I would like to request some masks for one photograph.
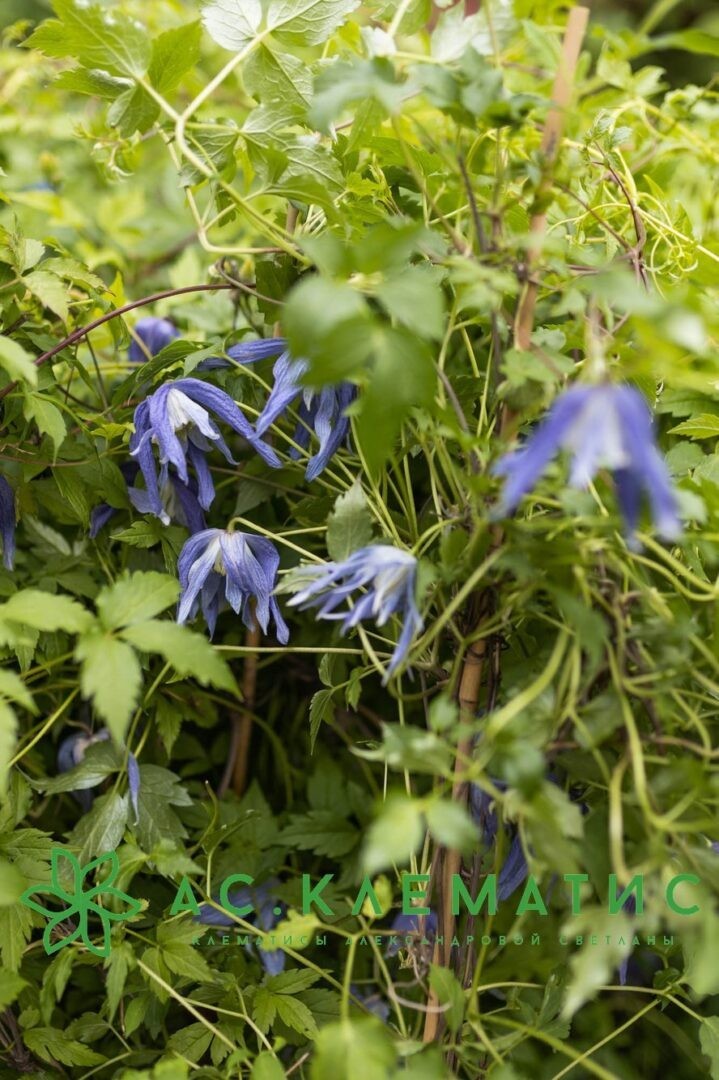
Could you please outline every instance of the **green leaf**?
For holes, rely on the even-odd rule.
[[[30,393],[26,395],[23,408],[25,417],[34,421],[40,433],[49,435],[54,447],[54,460],[59,450],[66,436],[67,430],[63,415],[59,408],[43,395],[35,393]]]
[[[432,801],[427,810],[427,823],[434,840],[446,847],[467,854],[477,850],[480,838],[478,828],[472,820],[467,810],[461,803],[447,800]]]
[[[355,59],[351,62],[338,60],[322,71],[316,80],[309,116],[310,121],[320,131],[329,132],[332,125],[350,104],[360,101],[364,103],[373,102],[380,106],[380,110],[391,115],[399,112],[405,88],[397,80],[393,65],[389,61],[377,58],[372,60]]]
[[[464,1013],[465,997],[461,984],[450,968],[432,963],[430,969],[429,983],[437,998],[438,1004],[444,1008],[443,1015],[450,1030],[454,1033],[458,1031],[462,1023]]]
[[[67,322],[69,312],[66,287],[60,278],[44,269],[35,270],[23,277],[23,282],[33,295],[46,307],[61,318],[63,322]]]
[[[293,816],[290,823],[283,830],[278,839],[289,847],[312,851],[316,854],[336,858],[347,854],[355,847],[359,838],[358,830],[332,810],[310,810],[306,814]]]
[[[154,620],[122,630],[122,637],[141,651],[161,654],[181,676],[193,676],[203,685],[210,685],[233,692],[237,691],[235,680],[227,663],[204,636],[174,622]]]
[[[347,1019],[324,1026],[316,1040],[316,1051],[312,1061],[311,1080],[337,1080],[341,1077],[345,1080],[388,1080],[396,1060],[396,1050],[388,1030],[378,1019],[370,1017],[354,1020]]]
[[[0,700],[0,796],[4,796],[7,789],[9,767],[15,751],[17,736],[17,718],[14,710],[5,702]]]
[[[30,910],[22,905],[18,904],[5,908],[0,908],[0,954],[2,958],[3,969],[14,972],[18,970],[23,958],[24,948],[32,932],[32,916]]]
[[[311,361],[311,376],[316,385],[337,382],[361,370],[371,350],[369,308],[363,297],[348,285],[327,280],[314,275],[304,279],[292,290],[283,313],[283,327],[294,355],[306,357]]]
[[[354,551],[369,544],[372,539],[373,525],[366,498],[360,482],[357,478],[348,490],[337,498],[333,510],[328,519],[327,534],[327,547],[331,560],[342,561]]]
[[[139,812],[135,831],[143,851],[150,852],[165,840],[183,840],[187,834],[172,806],[191,806],[191,800],[175,775],[167,769],[153,765],[141,765],[139,769],[140,775],[140,787],[138,801]]]
[[[35,705],[30,691],[20,676],[14,672],[7,669],[0,669],[0,698],[6,698],[16,702],[34,714],[38,711]]]
[[[282,1022],[295,1031],[308,1038],[314,1038],[317,1033],[317,1025],[312,1014],[307,1006],[298,998],[282,995],[275,995],[274,1000],[277,1013]]]
[[[310,745],[313,750],[320,729],[323,722],[329,722],[334,715],[333,702],[334,688],[323,688],[315,693],[311,699],[309,716],[310,726]]]
[[[79,639],[75,652],[76,659],[81,662],[80,684],[83,695],[91,699],[98,713],[107,724],[115,739],[120,743],[124,738],[128,725],[137,702],[142,682],[140,665],[132,648],[124,642],[96,631]]]
[[[152,54],[148,71],[149,79],[158,92],[165,95],[176,88],[184,75],[194,67],[200,57],[201,24],[198,20],[164,32],[154,39],[152,46]]]
[[[382,283],[377,290],[377,297],[390,316],[422,337],[438,340],[442,338],[445,328],[445,303],[441,283],[442,273],[435,268],[427,266],[418,266],[405,268],[401,274]]]
[[[160,543],[164,530],[160,520],[152,516],[133,522],[130,527],[112,535],[112,539],[120,541],[134,547],[148,549]]]
[[[31,786],[48,794],[53,794],[68,791],[89,789],[96,786],[113,773],[120,772],[124,767],[123,755],[114,744],[108,741],[96,743],[88,746],[81,761],[71,769],[54,777],[30,780]]]
[[[243,68],[243,81],[248,92],[264,104],[285,105],[296,105],[304,109],[309,103],[312,91],[312,81],[309,69],[305,62],[289,53],[275,51],[267,42],[263,42],[249,56]]]
[[[683,434],[687,435],[691,438],[699,440],[710,438],[719,438],[719,416],[703,413],[677,425],[669,430],[669,434]]]
[[[389,330],[372,336],[371,341],[375,358],[369,382],[362,392],[360,400],[361,409],[356,430],[368,468],[376,474],[390,455],[405,420],[413,407],[431,407],[435,388],[435,377],[431,353],[425,344],[403,331]]]
[[[322,43],[341,25],[345,17],[359,6],[360,0],[271,0],[267,18],[267,26],[279,40],[298,45],[312,45]]]
[[[28,984],[26,980],[22,978],[14,972],[10,971],[0,970],[0,1008],[4,1009],[13,1003],[22,991]]]
[[[79,820],[70,837],[71,843],[79,849],[77,856],[81,864],[85,863],[99,855],[115,850],[122,840],[127,822],[128,812],[128,796],[112,791],[95,799],[91,809]]]
[[[73,57],[87,67],[107,71],[110,75],[143,76],[147,70],[151,52],[150,41],[144,27],[115,10],[110,15],[97,6],[80,6],[69,0],[54,0],[54,9],[59,19],[45,21],[24,44],[28,47],[34,48],[51,57]]]
[[[11,380],[18,380],[28,382],[31,386],[36,386],[38,381],[38,373],[33,361],[32,355],[16,342],[6,336],[0,335],[0,367],[9,375]]]
[[[194,1062],[199,1061],[208,1048],[213,1037],[212,1031],[207,1028],[204,1024],[197,1022],[185,1026],[171,1035],[168,1041],[168,1049],[173,1050]]]
[[[102,625],[109,629],[132,626],[151,619],[165,610],[176,601],[179,591],[179,585],[176,579],[166,574],[151,571],[149,572],[136,572],[118,579],[114,584],[105,588],[99,594],[96,602]]]
[[[24,877],[16,867],[6,859],[0,858],[0,907],[14,904],[18,902],[27,884]]]
[[[710,1075],[713,1080],[719,1080],[719,1017],[703,1017],[699,1029],[699,1038],[702,1052],[710,1059]],[[0,995],[2,985],[0,982]]]
[[[695,54],[719,57],[719,35],[713,34],[696,29],[688,29],[663,35],[657,38],[651,39],[650,46],[652,50],[671,49],[677,49]]]
[[[52,1064],[59,1062],[64,1065],[73,1066],[89,1066],[102,1064],[106,1060],[104,1056],[92,1050],[79,1041],[72,1039],[64,1032],[56,1028],[46,1027],[36,1027],[23,1032],[23,1040],[28,1049],[42,1060]]]
[[[421,803],[400,794],[388,798],[380,814],[369,828],[363,854],[363,863],[366,873],[371,875],[394,864],[404,865],[420,846],[424,835],[424,830]]]
[[[285,1070],[276,1056],[268,1051],[263,1051],[254,1060],[250,1076],[250,1080],[284,1080],[285,1076]]]
[[[211,0],[202,10],[202,21],[207,32],[217,44],[232,51],[239,52],[254,40],[258,33],[262,18],[262,7],[261,0]]]
[[[79,633],[86,629],[92,621],[92,615],[77,602],[64,595],[57,595],[32,589],[27,589],[15,593],[7,602],[0,606],[0,619],[23,624],[44,631],[64,630],[70,633]]]

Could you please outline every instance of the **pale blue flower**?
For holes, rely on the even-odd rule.
[[[185,486],[189,481],[188,464],[193,468],[197,480],[199,505],[207,511],[214,498],[214,486],[205,454],[215,446],[231,464],[234,460],[218,428],[210,417],[209,410],[236,432],[245,438],[269,465],[279,468],[280,462],[275,452],[260,439],[233,400],[223,391],[198,379],[187,378],[165,383],[137,407],[134,416],[135,431],[130,440],[130,454],[136,458],[145,479],[148,510],[166,523],[169,519],[162,503],[152,445],[158,445],[160,466],[173,465]]]
[[[509,846],[497,877],[497,896],[499,901],[506,900],[528,876],[529,870],[518,830],[505,827],[505,831],[509,839]],[[477,785],[471,783],[469,805],[471,816],[480,829],[484,843],[489,850],[496,845],[499,824],[493,797]],[[494,784],[501,790],[505,790],[507,785],[503,781],[493,780]]]
[[[274,383],[267,401],[256,422],[257,434],[264,434],[299,398],[298,421],[292,440],[302,449],[291,448],[290,456],[299,460],[302,450],[308,451],[312,432],[320,443],[317,451],[309,457],[304,476],[309,482],[319,476],[349,434],[349,419],[344,413],[356,395],[356,388],[348,382],[316,389],[303,386],[301,380],[309,369],[308,361],[290,356],[284,338],[274,338],[258,342],[241,343],[228,349],[228,356],[240,363],[252,362],[280,353],[273,369]]]
[[[329,562],[319,567],[303,566],[296,573],[313,580],[289,600],[289,606],[296,606],[303,610],[313,607],[317,608],[317,618],[342,620],[342,633],[371,617],[381,628],[393,614],[398,616],[403,627],[385,676],[385,683],[407,655],[414,637],[423,629],[423,621],[416,605],[417,561],[410,553],[386,544],[373,544],[355,551],[341,563]],[[350,609],[337,610],[346,600],[354,599],[354,605]],[[366,589],[365,593],[353,598],[352,594],[361,589]]]
[[[0,534],[3,544],[3,564],[7,570],[13,570],[16,546],[15,539],[16,518],[15,505],[15,496],[12,488],[6,479],[0,475]]]
[[[620,509],[631,537],[638,523],[643,493],[647,495],[655,524],[659,533],[668,540],[676,540],[682,535],[676,500],[666,465],[655,443],[651,413],[641,393],[629,385],[574,385],[556,400],[545,419],[519,450],[505,455],[492,470],[505,478],[495,516],[502,517],[512,513],[524,495],[533,489],[551,459],[561,448],[571,453],[573,461],[568,482],[574,487],[586,487],[600,468],[605,467],[613,472]]]
[[[235,908],[241,909],[251,905],[253,909],[243,920],[266,933],[274,929],[286,912],[286,906],[276,898],[275,891],[279,883],[275,879],[256,886],[244,887],[229,893],[229,900]],[[209,904],[202,904],[193,921],[212,926],[227,927],[238,926],[232,915]],[[255,946],[256,954],[262,966],[269,975],[277,975],[284,970],[286,957],[283,950],[267,950]],[[249,942],[246,947],[250,951],[254,951],[252,946]]]
[[[193,536],[185,543],[178,561],[178,573],[181,589],[177,619],[181,623],[194,618],[200,607],[212,636],[223,595],[232,610],[240,614],[247,629],[256,629],[257,623],[266,635],[271,617],[273,621],[278,641],[284,645],[288,640],[289,632],[273,595],[280,557],[271,541],[263,537],[237,531],[233,532],[217,529],[208,529]]]
[[[153,316],[147,316],[140,319],[134,327],[133,331],[135,336],[129,345],[128,357],[131,362],[138,363],[153,357],[174,340],[181,335],[172,322],[167,319]]]

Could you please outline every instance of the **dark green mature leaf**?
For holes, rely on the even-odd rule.
[[[164,840],[181,840],[188,834],[171,806],[190,806],[191,801],[186,791],[181,787],[178,779],[172,772],[159,766],[149,764],[140,766],[139,815],[135,828],[138,840],[143,850],[149,853]]]
[[[102,1064],[106,1060],[104,1056],[92,1050],[79,1041],[71,1038],[62,1031],[52,1027],[37,1027],[25,1032],[23,1036],[25,1045],[42,1060],[52,1063],[59,1062],[64,1065],[73,1066],[90,1066]]]
[[[54,58],[74,57],[86,67],[100,69],[112,75],[127,76],[143,76],[147,70],[151,53],[150,41],[144,27],[114,10],[110,19],[100,6],[76,4],[73,0],[54,0],[54,9],[58,19],[44,22],[24,44]]]
[[[355,847],[359,838],[358,830],[332,810],[310,810],[305,814],[295,816],[280,834],[279,841],[290,847],[312,851],[316,854],[331,857],[338,857],[345,855]]]
[[[128,797],[113,790],[95,800],[89,812],[82,817],[71,834],[71,843],[79,849],[77,856],[81,864],[109,851],[114,851],[122,840],[128,816]]]

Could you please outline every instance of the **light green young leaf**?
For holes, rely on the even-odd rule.
[[[96,631],[79,639],[75,653],[76,659],[81,662],[80,686],[84,697],[92,699],[94,706],[118,742],[123,740],[142,685],[142,677],[139,662],[132,648],[128,644],[110,636]]]
[[[418,849],[424,834],[423,817],[419,802],[402,795],[395,795],[388,798],[380,814],[369,828],[363,854],[363,864],[366,873],[370,875],[387,868],[393,864],[404,865]]]
[[[14,710],[5,702],[0,699],[0,796],[4,796],[7,790],[8,774],[9,766],[14,754],[17,735],[17,719]]]
[[[55,58],[73,57],[86,67],[107,71],[110,75],[129,76],[142,76],[147,71],[151,50],[149,37],[144,27],[114,10],[111,17],[97,5],[82,6],[71,0],[54,0],[54,9],[58,19],[45,21],[24,44]]]
[[[152,46],[152,54],[148,72],[149,79],[157,91],[164,95],[175,89],[184,75],[194,67],[200,55],[201,25],[199,20],[164,32],[154,39]]]
[[[79,848],[78,857],[81,864],[99,855],[116,849],[122,840],[128,816],[128,802],[127,795],[121,795],[114,790],[96,799],[90,811],[79,820],[71,835],[71,843]]]
[[[218,45],[237,53],[251,43],[257,36],[262,19],[262,7],[261,0],[212,0],[202,10],[202,21],[207,32]]]
[[[37,369],[34,365],[32,355],[16,342],[5,336],[0,335],[0,368],[7,372],[11,379],[24,381],[33,386],[37,386],[38,376]]]
[[[44,631],[64,630],[70,633],[84,632],[93,620],[91,614],[77,602],[66,596],[53,594],[31,589],[25,589],[14,594],[10,599],[0,606],[0,620],[23,624]]]
[[[702,1051],[710,1060],[710,1072],[711,1080],[719,1080],[719,1017],[703,1017],[700,1025],[699,1036]]]
[[[328,520],[327,531],[327,548],[331,559],[341,561],[354,551],[371,542],[373,529],[372,520],[365,495],[360,482],[356,479],[350,488],[338,497]]]
[[[44,269],[34,270],[22,278],[23,282],[29,290],[40,302],[44,306],[61,318],[63,322],[67,322],[69,311],[66,287],[60,278]]]
[[[179,591],[179,585],[176,579],[166,574],[150,571],[148,572],[137,572],[123,577],[101,591],[96,602],[102,624],[109,629],[130,626],[147,621],[167,609],[177,598]]]
[[[281,40],[298,45],[310,45],[319,44],[326,40],[334,30],[340,26],[347,15],[358,7],[360,0],[271,0],[267,20],[268,28]]]
[[[480,836],[478,830],[465,807],[460,803],[447,800],[435,800],[427,808],[427,823],[433,837],[440,845],[468,854],[478,849]]]
[[[237,690],[234,678],[226,662],[205,637],[192,631],[188,628],[173,622],[154,620],[126,628],[122,632],[122,637],[141,651],[161,654],[181,676],[194,676],[202,685],[211,685],[233,692]]]
[[[14,1002],[24,987],[28,985],[27,981],[14,972],[4,970],[0,972],[0,1008],[5,1008]]]
[[[376,1018],[368,1017],[355,1020],[346,1019],[323,1027],[316,1041],[316,1053],[312,1060],[311,1080],[337,1080],[341,1077],[345,1080],[383,1080],[392,1075],[390,1071],[396,1060],[396,1050],[387,1028]]]
[[[30,393],[26,395],[24,406],[24,414],[27,419],[34,420],[41,434],[48,434],[53,444],[54,450],[54,461],[66,436],[67,430],[63,415],[59,408],[43,395],[36,393]]]

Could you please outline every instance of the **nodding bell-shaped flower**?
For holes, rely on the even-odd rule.
[[[279,884],[276,878],[255,886],[243,887],[228,894],[230,902],[234,909],[253,908],[244,919],[255,927],[260,931],[268,932],[274,929],[286,913],[286,905],[277,899],[276,890]],[[283,950],[267,950],[248,942],[245,947],[251,954],[254,950],[262,966],[269,975],[281,974],[285,966],[285,954]],[[193,921],[212,926],[229,927],[238,925],[232,915],[206,902],[199,906],[199,911]]]
[[[298,421],[292,438],[300,449],[293,447],[289,455],[298,460],[302,450],[308,451],[312,433],[319,439],[319,449],[310,456],[306,468],[305,477],[309,482],[319,476],[349,434],[349,420],[344,412],[356,396],[356,387],[346,382],[316,390],[302,385],[301,380],[309,368],[308,361],[290,356],[285,338],[273,338],[257,342],[241,343],[228,349],[228,356],[240,363],[251,363],[269,356],[280,354],[273,368],[274,383],[267,401],[256,422],[257,434],[263,434],[299,398]]]
[[[153,357],[174,340],[181,335],[172,322],[167,319],[153,316],[147,316],[140,319],[133,329],[133,337],[128,350],[128,359],[134,363],[141,363]]]
[[[504,861],[499,871],[497,879],[497,896],[500,901],[507,899],[528,876],[529,870],[519,834],[516,829],[507,828],[506,832],[510,838]],[[480,828],[483,840],[488,849],[493,848],[496,843],[499,824],[493,798],[476,784],[470,784],[469,808],[472,818]],[[495,785],[501,790],[505,790],[507,785],[502,781],[494,780]]]
[[[302,610],[317,608],[317,618],[341,620],[343,633],[370,617],[381,627],[395,614],[403,625],[385,676],[385,683],[407,655],[413,639],[423,629],[423,621],[416,605],[417,561],[410,553],[386,544],[373,544],[355,551],[342,563],[330,562],[319,567],[303,566],[297,571],[298,575],[312,579],[309,584],[294,595],[288,602],[288,606],[297,606]],[[367,590],[355,599],[354,605],[348,610],[337,611],[339,606],[352,598],[352,593],[363,588]]]
[[[682,531],[677,509],[677,502],[666,465],[655,443],[651,412],[641,393],[629,385],[576,385],[564,392],[552,406],[547,416],[520,449],[502,457],[494,467],[494,472],[504,477],[504,484],[494,516],[498,518],[512,513],[524,495],[533,489],[551,459],[563,448],[573,456],[569,482],[574,487],[586,487],[601,467],[612,470],[620,509],[632,544],[641,508],[642,496],[646,493],[657,530],[666,540],[678,540]]]
[[[0,533],[3,545],[3,564],[7,570],[13,571],[14,565],[14,559],[16,546],[15,541],[16,515],[15,508],[15,496],[12,488],[6,479],[0,475]]]
[[[145,479],[148,509],[166,523],[170,520],[162,504],[153,447],[158,446],[160,466],[172,465],[185,486],[189,483],[188,464],[194,469],[198,487],[198,500],[202,508],[208,510],[214,498],[214,486],[205,454],[215,446],[231,464],[234,460],[219,430],[210,416],[210,412],[246,439],[269,465],[279,468],[280,462],[275,452],[260,439],[233,400],[223,391],[198,379],[186,378],[164,384],[137,407],[134,416],[135,431],[130,441],[130,453],[137,461]]]
[[[289,631],[273,595],[279,563],[279,555],[273,544],[266,538],[237,531],[233,532],[217,529],[208,529],[193,536],[185,543],[178,561],[178,573],[181,589],[177,618],[179,624],[194,618],[200,607],[212,637],[223,596],[234,612],[240,614],[247,629],[255,629],[259,623],[263,633],[267,634],[270,618],[274,621],[277,639],[283,645],[289,640]]]

